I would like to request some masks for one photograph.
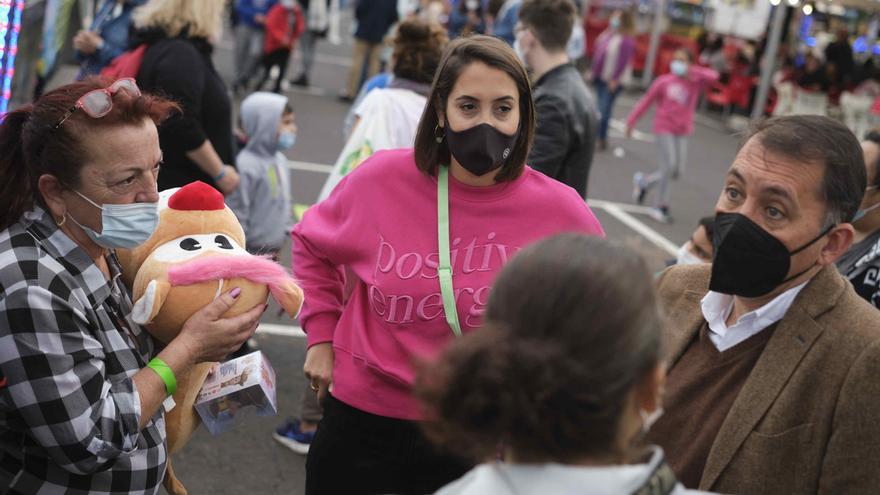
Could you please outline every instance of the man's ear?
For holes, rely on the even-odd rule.
[[[65,188],[57,178],[50,174],[42,174],[38,180],[38,186],[39,192],[53,217],[57,221],[61,221],[67,213],[67,208],[62,196],[62,193]]]
[[[839,257],[849,250],[854,240],[854,227],[849,223],[842,223],[831,230],[827,236],[828,242],[822,249],[817,263],[822,266],[829,265],[835,263]]]

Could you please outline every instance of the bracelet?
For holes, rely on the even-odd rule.
[[[220,171],[217,175],[213,177],[213,181],[216,182],[220,181],[225,175],[226,173],[226,166],[223,166]]]
[[[146,366],[156,372],[165,384],[167,395],[171,396],[176,392],[177,386],[177,381],[173,372],[169,366],[162,360],[158,358],[153,358]]]

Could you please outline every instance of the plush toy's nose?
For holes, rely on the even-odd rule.
[[[225,206],[223,195],[214,188],[201,181],[196,181],[182,187],[169,198],[168,206],[173,209],[183,211],[198,211],[223,210]]]

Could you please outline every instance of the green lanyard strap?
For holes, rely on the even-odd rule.
[[[462,336],[452,281],[452,273],[450,257],[449,222],[448,173],[448,167],[439,165],[438,180],[438,228],[439,254],[438,277],[440,284],[444,310],[447,322],[456,338]]]

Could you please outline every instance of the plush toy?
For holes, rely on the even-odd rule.
[[[224,317],[236,316],[267,300],[270,293],[291,318],[295,318],[302,304],[303,294],[301,289],[281,266],[266,257],[251,255],[244,249],[245,239],[243,230],[234,213],[225,205],[222,194],[203,182],[193,182],[181,188],[167,190],[160,193],[159,209],[160,217],[156,231],[144,244],[133,249],[117,251],[125,282],[131,290],[134,303],[132,319],[143,326],[160,342],[167,343],[174,339],[189,317],[226,291],[238,286],[242,293]],[[194,367],[187,376],[178,377],[178,388],[172,399],[177,405],[165,415],[169,456],[183,447],[200,424],[200,420],[193,406],[200,389],[213,363],[203,363]],[[187,492],[174,475],[169,458],[165,481],[166,490],[173,495],[183,495]]]

